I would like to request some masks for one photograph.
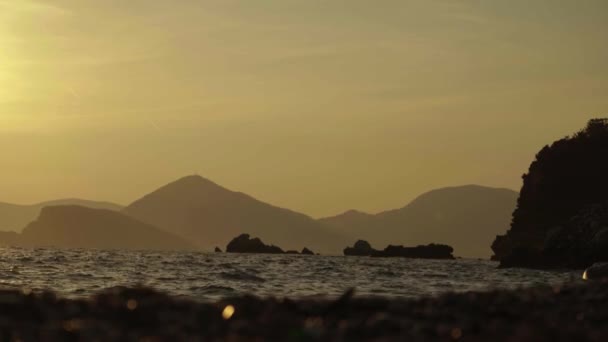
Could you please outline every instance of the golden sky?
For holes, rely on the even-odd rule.
[[[353,208],[372,212],[401,206],[420,193],[438,187],[473,183],[519,190],[522,176],[539,148],[582,127],[589,118],[608,114],[608,2],[604,0],[483,0],[331,0],[219,0],[215,1],[189,0],[0,0],[0,201],[26,203],[70,196],[127,203],[157,187],[184,175],[198,173],[232,189],[243,191],[266,201],[320,217]]]

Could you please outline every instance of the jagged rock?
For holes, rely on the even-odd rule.
[[[348,247],[344,249],[344,255],[349,256],[371,256],[375,251],[367,241],[362,240],[358,240],[354,245],[353,247]]]
[[[424,246],[409,247],[389,245],[383,251],[376,250],[366,241],[362,240],[358,240],[353,247],[349,247],[344,250],[344,255],[357,256],[388,257],[402,257],[413,258],[436,259],[454,259],[453,252],[453,248],[450,246],[438,244],[431,244]]]
[[[302,255],[314,255],[314,252],[309,249],[305,247],[301,252]]]
[[[282,254],[285,252],[280,248],[273,245],[267,245],[262,242],[259,238],[250,238],[250,234],[243,234],[233,239],[226,247],[226,252],[231,253],[259,253],[278,254]]]
[[[511,228],[505,235],[498,236],[491,246],[495,254],[493,259],[501,262],[501,267],[568,268],[585,268],[596,262],[608,261],[608,176],[608,119],[596,119],[590,121],[586,128],[573,136],[562,139],[541,149],[524,178],[524,182],[513,218]]]
[[[215,247],[215,253],[222,253],[222,251],[219,247]]]
[[[454,259],[453,253],[453,249],[451,246],[439,244],[430,244],[425,246],[421,245],[414,247],[407,247],[390,245],[382,251],[376,251],[370,256],[375,257],[403,257],[410,258],[433,259]]]

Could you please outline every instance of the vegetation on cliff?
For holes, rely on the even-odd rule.
[[[538,153],[527,174],[523,175],[523,185],[510,229],[506,235],[498,236],[491,247],[495,253],[495,259],[500,260],[503,266],[545,267],[585,267],[589,263],[601,260],[603,254],[591,252],[587,245],[605,228],[602,222],[602,211],[592,209],[608,199],[608,119],[594,119],[582,130],[571,137],[567,137],[545,147]],[[588,252],[583,260],[572,253],[580,253],[580,249]],[[555,245],[564,244],[567,239],[568,248],[559,248]],[[583,225],[587,225],[584,235],[579,233]]]

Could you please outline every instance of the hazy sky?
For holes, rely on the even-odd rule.
[[[232,189],[243,191],[266,201],[320,217],[353,208],[371,211],[400,207],[420,193],[438,187],[471,183],[516,189],[536,152],[545,144],[580,129],[590,117],[608,115],[608,0],[496,0],[300,1],[278,0],[174,0],[0,0],[0,201],[26,203],[62,197],[79,197],[116,201],[124,205],[163,184],[188,174],[198,173]]]

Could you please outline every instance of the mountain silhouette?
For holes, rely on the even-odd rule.
[[[75,205],[97,209],[104,209],[118,211],[122,210],[122,206],[113,203],[76,199],[61,199],[29,205],[20,205],[0,202],[0,229],[6,231],[20,231],[28,224],[33,221],[39,216],[41,209],[47,206]]]
[[[0,231],[0,246],[16,246],[20,245],[20,234],[16,232],[8,231]]]
[[[398,244],[411,245],[425,244],[433,242],[447,244],[454,247],[456,255],[466,257],[480,257],[487,258],[492,255],[490,246],[496,235],[508,229],[517,200],[518,193],[512,190],[492,188],[475,185],[444,188],[431,191],[420,196],[403,208],[387,211],[374,215],[352,210],[337,216],[320,219],[319,222],[342,233],[369,241],[374,245]]]
[[[101,209],[95,209],[79,206],[49,206],[42,209],[38,218],[25,227],[14,243],[5,240],[4,244],[15,244],[23,246],[50,246],[64,248],[130,249],[172,250],[191,249],[195,247],[182,239],[116,211]],[[15,238],[15,233],[5,232],[0,234],[0,238]]]
[[[296,249],[307,246],[325,253],[338,253],[349,240],[341,234],[329,229],[309,216],[265,203],[243,193],[229,190],[211,181],[199,176],[189,176],[171,183],[143,197],[125,208],[123,212],[137,219],[175,234],[209,250],[218,245],[224,246],[233,238],[245,232],[287,249]]]

